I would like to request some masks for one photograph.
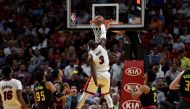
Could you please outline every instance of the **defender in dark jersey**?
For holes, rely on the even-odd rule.
[[[174,81],[170,84],[169,88],[172,90],[180,90],[181,97],[180,100],[179,105],[178,103],[177,109],[189,109],[190,107],[190,70],[186,70],[186,71],[181,72]]]
[[[64,83],[62,83],[63,71],[59,68],[55,69],[52,73],[52,75],[54,79],[54,86],[58,92],[63,94],[66,95],[66,92],[64,91],[65,87]],[[65,108],[66,98],[61,100],[62,101],[57,101],[56,97],[55,99],[54,97],[54,103],[55,109],[64,109]]]
[[[40,109],[52,109],[52,98],[54,97],[59,101],[63,99],[64,95],[56,91],[56,90],[51,82],[45,80],[44,70],[40,68],[40,70],[39,68],[36,72],[35,79],[34,90],[34,94],[35,100],[37,104],[37,108]]]
[[[139,98],[140,96],[140,101],[143,108],[141,109],[157,109],[156,103],[157,101],[156,102],[157,98],[157,93],[156,89],[152,84],[153,81],[155,80],[156,76],[154,72],[150,71],[149,70],[146,74],[145,72],[144,79],[144,85],[141,85],[138,91],[135,91],[135,88],[132,87],[131,94],[133,99]]]
[[[52,103],[51,100],[52,102],[51,91],[47,89],[45,85],[45,81],[41,81],[43,82],[39,82],[34,85],[34,89],[35,93],[34,92],[35,96],[35,99],[38,105],[38,108],[41,109],[47,109],[51,107]]]

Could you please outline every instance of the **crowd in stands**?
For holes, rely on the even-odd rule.
[[[76,105],[86,81],[90,74],[90,67],[87,61],[87,54],[88,48],[86,44],[90,39],[94,39],[93,32],[89,30],[75,31],[66,30],[66,0],[0,0],[0,70],[3,65],[7,64],[11,65],[14,72],[14,78],[18,79],[22,82],[23,88],[23,95],[25,100],[31,108],[34,102],[32,94],[32,90],[33,78],[35,74],[35,70],[39,67],[43,67],[47,72],[47,79],[53,82],[52,73],[55,68],[60,67],[64,72],[63,82],[67,82],[70,86],[70,94],[67,98],[67,109],[73,109]],[[168,86],[182,70],[190,68],[190,29],[189,31],[190,24],[190,0],[149,0],[146,11],[146,27],[145,29],[146,33],[141,34],[141,40],[144,47],[145,59],[147,63],[147,68],[154,70],[157,76],[155,83],[157,85],[158,93],[158,104],[160,107],[165,106],[165,107],[175,105],[179,100],[179,95],[177,91],[168,90]],[[109,32],[106,47],[107,47],[110,59],[110,73],[112,74],[111,83],[111,88],[110,90],[114,104],[115,109],[119,109],[119,104],[121,85],[121,81],[123,65],[124,60],[123,55],[128,52],[125,49],[125,45],[130,43],[130,38],[128,38],[128,34],[120,34]],[[87,99],[83,107],[85,109],[97,109],[98,107],[102,107],[106,108],[106,104],[105,99],[102,98],[97,91],[97,94]]]

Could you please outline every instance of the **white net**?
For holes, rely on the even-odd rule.
[[[92,21],[90,23],[95,36],[95,40],[98,44],[101,40],[100,36],[103,34],[104,34],[106,38],[106,33],[105,33],[110,26],[110,25],[112,22],[112,20],[104,20],[104,24],[101,24],[101,26],[100,26],[97,25],[97,21],[96,20]],[[101,28],[102,25],[103,27],[105,28]]]
[[[100,42],[101,28],[100,28],[94,24],[92,23],[91,22],[91,26],[95,36],[95,40],[98,44]]]

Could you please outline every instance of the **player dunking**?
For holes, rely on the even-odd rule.
[[[186,70],[182,72],[181,72],[171,84],[170,84],[169,88],[172,90],[178,90],[178,88],[181,94],[181,97],[179,103],[180,104],[178,104],[176,109],[189,109],[190,107],[190,70]]]
[[[77,109],[81,109],[82,106],[87,98],[90,94],[95,94],[99,86],[100,88],[101,86],[101,93],[107,101],[107,103],[110,109],[114,108],[113,107],[113,102],[109,94],[110,86],[110,73],[108,71],[110,67],[109,66],[109,60],[107,52],[102,46],[97,44],[95,41],[91,40],[90,40],[88,44],[91,49],[89,52],[90,58],[89,56],[90,65],[91,69],[92,77],[91,76],[88,82],[87,80],[86,86],[77,106]]]
[[[2,74],[4,77],[4,78],[0,83],[0,91],[1,97],[3,104],[3,109],[28,109],[28,108],[22,96],[22,85],[20,81],[12,78],[13,72],[12,68],[9,66],[4,66],[2,69]]]
[[[37,109],[52,109],[52,98],[54,97],[59,101],[63,99],[61,98],[65,99],[64,95],[56,91],[56,90],[53,85],[50,81],[46,81],[45,77],[44,70],[40,68],[40,70],[39,68],[36,72],[35,79],[34,90],[34,94],[35,100],[37,104]]]
[[[110,67],[109,66],[109,58],[106,49],[102,47],[103,46],[97,44],[95,41],[91,40],[90,40],[88,44],[91,50],[89,52],[89,57],[90,65],[91,69],[92,77],[90,77],[88,83],[87,81],[86,86],[77,106],[77,109],[81,109],[85,101],[90,94],[95,94],[97,91],[98,87],[101,87],[101,93],[107,101],[107,103],[110,109],[114,108],[113,107],[113,103],[112,99],[109,94],[110,86],[110,73],[108,71]]]

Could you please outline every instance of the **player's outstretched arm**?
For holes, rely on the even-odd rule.
[[[140,97],[143,93],[146,93],[147,94],[150,90],[151,89],[144,85],[141,85],[140,89],[137,91],[135,91],[135,87],[132,87],[131,89],[131,93],[132,99],[136,99]]]
[[[65,96],[70,94],[70,87],[68,83],[64,83],[64,89],[62,93],[66,95]]]
[[[174,90],[176,90],[180,88],[179,82],[180,82],[182,74],[185,72],[183,70],[172,82],[169,86],[169,89]]]
[[[50,90],[52,92],[53,96],[55,96],[57,100],[58,101],[66,99],[65,98],[64,94],[60,93],[57,91],[56,90],[52,83],[50,82],[46,82],[46,88]]]
[[[60,92],[61,88],[60,84],[56,83],[57,84],[54,84],[55,89],[60,93],[62,92]]]
[[[16,90],[16,92],[18,100],[24,109],[28,109],[28,107],[24,100],[22,96],[22,90],[18,89],[20,90]]]
[[[106,36],[107,32],[106,28],[104,24],[101,25],[101,30],[100,41],[100,45],[104,47],[105,49],[106,40]]]

